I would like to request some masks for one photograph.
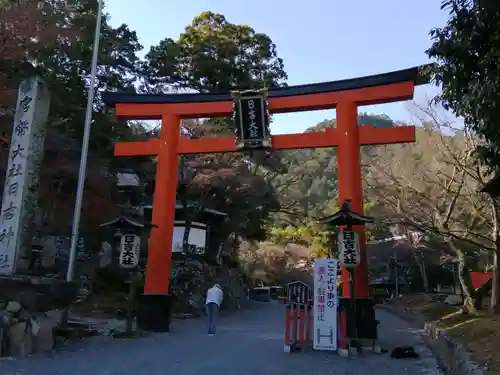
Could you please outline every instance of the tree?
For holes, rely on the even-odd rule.
[[[499,64],[500,46],[498,42],[500,35],[500,14],[496,3],[476,0],[443,0],[441,7],[449,11],[450,18],[444,27],[431,30],[433,44],[426,53],[438,62],[434,71],[434,80],[443,86],[443,91],[439,98],[445,107],[464,119],[466,127],[472,130],[482,139],[477,148],[482,161],[493,171],[500,172],[500,141],[498,136],[497,123],[500,110],[500,72]],[[494,257],[495,271],[492,296],[492,307],[500,313],[500,276],[498,271],[499,255],[496,251]],[[496,211],[495,216],[499,215],[500,211]],[[500,242],[497,236],[496,243]]]
[[[308,149],[288,151],[281,151],[275,154],[280,158],[281,166],[278,173],[274,174],[270,180],[280,197],[281,209],[275,216],[275,224],[298,226],[307,225],[308,221],[329,215],[338,210],[338,190],[337,157],[335,148],[322,148],[320,149]],[[371,115],[361,112],[358,117],[359,125],[371,125],[375,127],[394,127],[393,121],[385,115]],[[363,147],[361,150],[363,169],[368,169],[372,152],[376,152],[377,147]],[[322,131],[326,128],[336,126],[335,120],[325,120],[306,130],[306,132],[315,132]],[[365,209],[369,213],[375,211],[373,203],[366,199]],[[382,232],[379,227],[375,232],[370,226],[370,235]]]
[[[432,46],[427,50],[428,56],[438,61],[432,75],[437,84],[442,85],[442,93],[438,98],[445,108],[451,110],[458,116],[463,117],[466,127],[472,130],[482,138],[479,149],[483,161],[494,170],[500,170],[500,140],[498,136],[497,124],[500,111],[500,67],[499,63],[500,47],[498,41],[500,37],[500,14],[497,3],[475,0],[442,0],[441,7],[449,12],[449,19],[444,27],[431,29]]]
[[[0,37],[6,41],[0,60],[0,72],[9,77],[8,86],[16,91],[20,81],[25,77],[34,74],[40,74],[48,83],[51,93],[51,110],[48,123],[44,160],[41,173],[40,203],[43,213],[45,230],[57,234],[67,233],[71,219],[77,182],[89,76],[96,19],[97,1],[72,0],[58,1],[48,0],[40,1],[9,0],[2,3],[0,9]],[[129,139],[137,135],[136,129],[128,126],[126,122],[115,118],[112,110],[105,108],[98,98],[100,89],[127,91],[135,90],[134,83],[139,72],[140,62],[136,54],[142,47],[138,42],[136,34],[125,25],[113,29],[108,23],[109,15],[103,15],[97,82],[97,99],[95,103],[87,171],[86,191],[84,196],[83,219],[83,232],[90,228],[95,228],[115,213],[113,167],[122,161],[115,162],[112,156],[113,143],[121,138]],[[1,125],[4,132],[10,134],[12,126],[13,101],[2,94],[2,105],[8,110]],[[3,166],[7,161],[7,151],[0,155]]]
[[[374,159],[372,172],[366,179],[371,196],[385,207],[390,223],[413,229],[433,237],[437,246],[445,246],[444,259],[448,258],[458,264],[460,281],[465,294],[464,311],[474,311],[473,295],[468,279],[469,252],[497,252],[498,223],[494,213],[496,203],[485,196],[477,194],[484,181],[484,170],[473,155],[478,140],[467,131],[453,129],[449,123],[441,122],[432,108],[420,108],[420,113],[424,115],[423,128],[417,128],[417,137],[419,141],[415,144],[395,147],[385,146]]]
[[[88,187],[84,199],[84,223],[93,227],[109,215],[113,215],[115,204],[110,198],[114,189],[113,165],[123,162],[114,160],[113,153],[113,144],[122,138],[130,137],[134,132],[125,121],[115,117],[113,111],[105,107],[100,100],[99,94],[100,90],[123,91],[135,91],[133,84],[139,73],[140,63],[136,54],[142,47],[139,43],[136,34],[125,25],[114,28],[108,24],[109,15],[105,14],[102,19],[100,49],[96,81],[96,90],[97,94],[89,147],[88,172]],[[52,172],[58,174],[57,180],[69,194],[66,198],[69,208],[67,212],[71,212],[76,186],[81,143],[83,136],[85,104],[87,96],[97,9],[97,1],[73,1],[72,24],[78,31],[78,40],[58,49],[57,53],[45,54],[42,65],[45,77],[54,93],[51,108],[52,123],[57,125],[53,131],[63,135],[73,147],[63,155],[53,159],[54,164],[49,167]],[[67,168],[60,168],[61,163],[67,163]],[[103,201],[99,203],[98,197],[104,197]],[[95,211],[96,204],[101,208]],[[103,172],[108,172],[108,178]],[[56,194],[53,199],[59,199]],[[49,160],[44,164],[48,166]]]
[[[337,247],[335,239],[336,237],[336,232],[325,228],[323,225],[310,221],[305,225],[297,226],[299,227],[288,226],[284,228],[274,227],[269,228],[268,233],[268,240],[272,243],[285,247],[289,244],[294,244],[303,246],[309,250],[309,256],[313,258],[329,258],[335,256]]]
[[[222,14],[218,14],[208,11],[197,16],[176,41],[170,38],[166,38],[157,45],[152,47],[146,57],[146,87],[150,90],[163,92],[168,91],[227,92],[232,89],[242,89],[266,87],[270,88],[284,85],[287,78],[284,68],[283,60],[277,56],[277,48],[268,35],[257,32],[249,26],[230,23]]]
[[[68,17],[69,13],[66,9],[72,6],[73,1],[27,0],[0,0],[0,107],[9,113],[13,110],[19,77],[25,77],[36,72],[36,62],[40,61],[47,50],[52,52],[56,49],[78,39],[78,32],[72,24],[72,17]]]
[[[237,154],[227,154],[225,155],[209,155],[199,156],[185,162],[193,177],[186,187],[186,199],[196,200],[204,207],[211,206],[227,213],[230,219],[228,229],[234,233],[236,237],[241,236],[246,238],[261,239],[265,236],[263,227],[267,218],[269,211],[278,207],[276,196],[270,185],[260,176],[253,173],[246,162]]]
[[[232,24],[223,15],[210,12],[204,12],[193,20],[177,40],[166,38],[157,45],[152,47],[147,55],[143,70],[145,76],[142,89],[148,92],[183,91],[210,92],[226,92],[238,88],[273,87],[284,85],[287,77],[283,69],[283,61],[277,55],[276,46],[267,35],[258,33],[249,26]],[[259,166],[268,164],[268,160],[273,158],[261,152],[249,154],[188,156],[183,157],[183,164],[196,172],[187,189],[188,194],[222,210],[231,213],[231,226],[236,238],[243,234],[253,237],[261,235],[262,222],[267,218],[269,208],[274,205],[274,194],[265,177],[259,174]],[[199,137],[218,136],[221,132],[232,134],[234,126],[230,119],[215,119],[195,121],[186,126],[192,136]]]
[[[47,52],[41,61],[41,65],[46,79],[55,93],[52,103],[52,115],[57,116],[58,130],[68,134],[80,144],[83,134],[85,105],[86,101],[91,64],[97,9],[97,0],[74,2],[72,10],[72,26],[78,30],[79,39],[58,49],[57,53]],[[102,18],[100,47],[96,80],[96,90],[97,94],[93,119],[90,148],[93,155],[111,157],[114,142],[130,134],[130,130],[125,121],[115,118],[113,111],[105,107],[101,101],[99,94],[100,90],[135,92],[134,84],[140,73],[140,61],[136,53],[142,49],[135,32],[130,30],[126,24],[113,29],[108,23],[109,15],[105,14]]]
[[[276,46],[267,34],[259,33],[249,26],[230,23],[224,15],[207,11],[194,18],[177,40],[166,38],[157,45],[152,47],[146,57],[144,68],[144,84],[142,89],[148,92],[189,91],[202,92],[227,92],[237,89],[280,87],[286,85],[287,74],[285,73],[283,60],[278,55]],[[222,133],[234,134],[234,124],[230,118],[213,118],[203,121],[203,129],[214,135]],[[276,156],[257,151],[243,157],[260,166],[271,166],[276,163]]]
[[[251,279],[254,286],[261,285],[283,285],[292,281],[300,280],[309,284],[311,283],[310,265],[304,257],[298,257],[294,254],[292,249],[269,242],[244,241],[241,245],[238,252],[239,261],[243,271],[247,278]]]

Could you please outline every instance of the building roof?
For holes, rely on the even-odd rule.
[[[140,180],[139,176],[135,173],[131,172],[120,172],[116,174],[116,180],[117,178],[116,186],[119,187],[136,187],[140,186]]]
[[[210,208],[204,208],[203,212],[208,213],[218,216],[228,216],[227,213],[214,209]],[[196,202],[192,201],[188,201],[187,204],[187,208],[191,208],[200,207],[200,205]],[[177,200],[176,203],[176,209],[181,210],[185,208],[181,201]],[[152,208],[152,203],[150,200],[149,202],[145,202],[142,206],[144,208]]]
[[[133,226],[142,228],[150,226],[154,226],[154,225],[146,223],[145,221],[140,218],[135,217],[119,216],[114,219],[101,224],[100,226],[102,227],[109,226],[121,223],[127,223]]]

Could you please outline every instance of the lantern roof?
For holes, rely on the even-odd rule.
[[[120,215],[114,219],[100,224],[100,227],[113,226],[122,226],[120,225],[128,224],[135,227],[142,228],[152,228],[157,226],[155,225],[137,217],[131,217]]]
[[[182,201],[178,200],[176,202],[176,210],[182,211],[186,209],[186,208],[190,209],[192,208],[196,209],[201,208],[200,204],[194,201],[188,201],[183,204]],[[210,214],[216,216],[218,216],[225,217],[229,215],[226,213],[212,208],[204,207],[202,211],[205,213]],[[152,199],[145,201],[141,206],[144,208],[152,208],[153,206],[153,200]]]
[[[367,223],[373,223],[374,219],[370,217],[362,215],[352,211],[351,206],[351,201],[347,199],[342,205],[339,211],[329,216],[320,219],[319,221],[325,224],[337,226],[344,225],[348,226],[363,225]]]

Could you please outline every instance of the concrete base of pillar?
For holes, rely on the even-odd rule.
[[[348,350],[348,356],[351,357],[357,357],[359,354],[358,348],[353,347],[349,347]]]
[[[361,347],[363,351],[370,352],[377,354],[379,354],[381,353],[381,349],[379,345],[375,344],[376,345],[364,345]]]
[[[377,343],[375,339],[375,341],[371,339],[363,339],[359,340],[362,350],[364,351],[376,353],[381,353],[381,349],[379,345]]]
[[[172,299],[170,294],[144,294],[139,297],[139,302],[137,318],[137,325],[140,330],[154,332],[170,332],[171,308]]]
[[[348,349],[346,349],[338,348],[337,350],[338,354],[342,357],[347,357],[349,356],[349,352]]]

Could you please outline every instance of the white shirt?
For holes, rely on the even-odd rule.
[[[223,299],[223,291],[219,288],[214,286],[207,290],[206,302],[205,303],[205,304],[214,303],[216,303],[219,307]]]

